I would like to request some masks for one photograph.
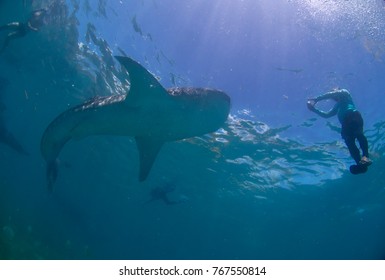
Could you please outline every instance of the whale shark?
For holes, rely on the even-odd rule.
[[[47,164],[47,175],[48,190],[52,190],[58,174],[58,157],[65,144],[72,139],[80,139],[92,135],[114,135],[134,137],[139,153],[139,181],[143,181],[147,178],[157,156],[164,143],[203,135],[218,130],[227,120],[230,109],[230,98],[225,92],[215,89],[208,88],[178,87],[165,89],[155,77],[141,65],[129,57],[121,56],[116,56],[124,72],[128,73],[130,86],[127,93],[95,98],[62,113],[51,122],[43,133],[40,146],[42,155]]]

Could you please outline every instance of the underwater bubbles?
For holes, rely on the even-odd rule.
[[[331,0],[327,1],[321,0],[296,0],[291,2],[298,6],[298,23],[305,26],[312,26],[311,29],[316,29],[314,35],[320,38],[322,34],[327,34],[334,33],[340,37],[350,39],[364,38],[371,41],[379,41],[384,42],[385,26],[383,19],[385,14],[384,4],[379,2],[356,0],[347,1]]]

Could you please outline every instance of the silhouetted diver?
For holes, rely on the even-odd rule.
[[[174,184],[167,184],[162,186],[153,188],[150,192],[150,195],[151,197],[149,201],[146,202],[148,203],[156,200],[160,200],[164,202],[165,204],[170,205],[178,204],[181,201],[174,201],[169,199],[168,194],[174,191],[176,187],[175,186]]]
[[[4,41],[3,45],[0,50],[0,53],[2,53],[13,39],[24,37],[26,35],[32,31],[38,32],[40,28],[46,24],[46,22],[44,18],[46,14],[46,9],[40,9],[32,12],[30,18],[25,22],[11,22],[0,27],[0,31],[7,31],[9,32]]]

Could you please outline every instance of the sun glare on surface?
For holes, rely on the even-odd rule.
[[[303,6],[303,7],[309,11],[311,15],[315,17],[319,17],[321,19],[330,20],[331,17],[335,17],[340,15],[341,5],[335,1],[331,0],[332,1],[318,0],[302,0],[304,1],[299,1]]]
[[[373,16],[378,10],[382,10],[380,4],[377,11],[373,8],[377,5],[373,5],[372,1],[353,0],[349,1],[333,0],[293,0],[293,3],[297,3],[299,7],[307,11],[310,15],[318,20],[327,22],[332,20],[343,19],[349,19],[357,21],[364,23],[369,16]]]
[[[311,21],[318,26],[318,30],[322,30],[328,32],[333,32],[340,37],[344,37],[350,40],[356,39],[360,39],[364,41],[366,45],[368,41],[380,46],[384,44],[385,32],[385,24],[383,19],[385,18],[385,3],[382,1],[342,0],[292,0],[291,3],[297,6],[298,12],[298,21],[307,24]]]

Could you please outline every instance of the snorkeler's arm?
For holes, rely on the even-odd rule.
[[[342,95],[349,94],[349,92],[345,89],[337,89],[339,90],[334,90],[321,95],[316,97],[313,99],[316,103],[320,101],[330,99],[334,99]]]
[[[14,31],[18,29],[20,27],[21,23],[19,22],[10,22],[10,23],[0,26],[0,31],[6,30],[9,31]]]
[[[323,111],[319,109],[318,109],[314,106],[313,105],[311,110],[320,116],[326,118],[328,118],[336,115],[338,111],[339,104],[337,103],[331,110],[327,111]]]
[[[27,25],[29,29],[33,31],[37,32],[40,30],[38,28],[33,26],[30,21],[29,23],[28,21]]]

